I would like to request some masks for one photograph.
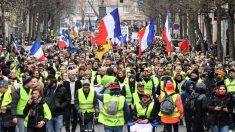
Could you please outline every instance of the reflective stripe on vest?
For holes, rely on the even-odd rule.
[[[174,113],[170,115],[166,115],[161,113],[161,110],[158,115],[160,116],[167,117],[179,117],[180,115],[180,114],[177,108],[175,102],[176,104],[176,100],[179,95],[180,94],[174,94],[172,97],[173,103],[175,106]],[[161,96],[162,99],[164,99],[165,95],[164,91],[160,96]],[[172,93],[167,93],[167,95],[171,94]]]
[[[224,82],[227,88],[227,91],[230,92],[235,92],[235,80],[234,78],[231,82],[231,80],[227,78],[227,80],[226,78]]]
[[[125,97],[123,96],[112,96],[108,94],[104,94],[103,99],[103,103],[104,105],[99,115],[98,121],[103,124],[107,126],[123,126],[125,123],[124,116],[124,112],[123,107],[124,109]],[[119,102],[118,103],[118,112],[114,115],[109,114],[107,111],[108,107],[108,103],[110,100],[115,101]]]
[[[4,107],[11,103],[12,101],[11,89],[10,86],[4,95],[2,103],[2,105],[0,106]]]
[[[95,93],[94,90],[89,89],[91,90],[90,91],[87,97],[87,99],[85,96],[83,91],[83,87],[82,89],[79,89],[78,92],[78,97],[80,109],[84,114],[85,112],[90,113],[95,112],[94,105],[93,106],[94,101],[94,97]]]
[[[16,114],[19,115],[23,115],[23,111],[30,97],[32,90],[31,88],[29,94],[27,94],[27,93],[23,87],[21,86],[20,90],[19,88],[20,92],[20,98],[17,105],[17,109]]]
[[[136,92],[134,93],[133,94],[133,99],[134,105],[138,103],[139,101],[140,103],[141,98],[140,100],[138,93]]]
[[[149,118],[152,111],[153,110],[154,102],[151,102],[148,107],[148,110],[146,106],[146,108],[143,108],[141,104],[139,103],[136,104],[137,115],[138,119],[140,116],[146,116],[144,117]],[[147,109],[147,113],[146,111]]]

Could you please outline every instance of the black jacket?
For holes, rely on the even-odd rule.
[[[64,109],[68,106],[70,105],[70,99],[71,101],[69,94],[66,89],[61,85],[57,85],[59,86],[47,87],[45,88],[44,91],[45,100],[49,107],[51,111],[52,115],[52,117],[58,116],[59,115],[63,115]]]
[[[205,124],[205,119],[207,107],[207,99],[205,94],[200,94],[200,95],[197,93],[192,93],[194,94],[198,94],[197,99],[195,101],[195,109],[193,113],[191,114],[193,114],[192,119],[193,119],[193,123],[203,125],[204,122]]]
[[[32,104],[28,104],[28,102],[26,106],[24,109],[24,115],[27,116],[29,114],[28,119],[28,123],[27,127],[36,127],[38,123],[38,122],[43,121],[45,121],[45,124],[48,120],[45,118],[44,117],[44,110],[43,105],[45,102],[42,98],[39,103],[36,103],[32,102]],[[30,112],[30,115],[29,113]]]
[[[64,81],[63,83],[63,87],[64,86],[66,90],[69,95],[68,95],[71,100],[71,95],[70,82],[68,81]],[[76,91],[81,88],[82,88],[82,84],[80,80],[76,80],[75,83],[75,90],[74,94],[76,94]],[[74,96],[75,98],[75,95]]]
[[[11,115],[11,110],[12,106],[11,108],[11,103],[7,105],[6,108],[6,113],[1,113],[0,111],[0,125],[3,125],[5,127],[15,126],[16,125],[12,122],[13,118],[12,113]],[[2,98],[1,100],[0,98],[0,107],[2,105],[2,101],[3,97],[3,94],[2,97],[0,97],[1,98]]]
[[[232,99],[230,94],[229,94],[223,99],[222,99],[216,95],[215,94],[209,102],[208,105],[208,121],[209,125],[222,125],[220,126],[226,125],[230,125],[230,117],[229,117],[232,112]],[[227,107],[229,111],[227,114],[227,112],[220,110],[222,111],[216,111],[214,110],[216,106],[223,107],[221,108]]]

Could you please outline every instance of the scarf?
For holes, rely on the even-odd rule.
[[[223,100],[226,98],[228,94],[227,93],[223,94],[219,94],[218,90],[216,93],[217,96]]]

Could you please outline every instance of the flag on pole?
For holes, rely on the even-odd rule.
[[[67,43],[67,38],[68,38],[65,32],[63,30],[60,37],[60,40],[58,42],[58,47],[63,48],[69,47],[69,43]]]
[[[90,15],[89,17],[88,24],[88,30],[89,32],[93,32],[93,26],[90,19]]]
[[[36,39],[33,45],[30,50],[30,52],[34,57],[38,59],[39,62],[45,60],[44,54],[41,46],[40,41],[39,39]]]
[[[109,40],[107,40],[106,43],[99,46],[98,47],[97,55],[98,59],[102,62],[102,58],[105,53],[109,52],[109,51],[111,48],[111,41]]]
[[[11,34],[11,41],[15,48],[15,53],[19,53],[21,49],[20,45],[17,44],[15,38],[13,34]]]
[[[77,22],[75,22],[73,34],[74,37],[78,37],[79,28],[77,27],[79,27],[79,23]]]
[[[162,41],[163,39],[166,43],[166,51],[168,52],[172,52],[173,51],[173,47],[171,43],[171,32],[170,28],[171,20],[170,15],[168,12],[165,24],[164,29],[162,36]]]
[[[189,52],[189,40],[185,39],[187,40],[185,40],[181,43],[180,48],[182,53],[185,54]]]
[[[154,24],[155,18],[152,18],[149,25],[146,26],[148,27],[145,27],[138,32],[139,40],[140,44],[139,45],[139,50],[138,55],[141,56],[142,52],[148,48],[152,43],[153,41],[155,29],[154,31]]]
[[[118,8],[117,8],[112,11],[112,12],[107,14],[100,22],[99,30],[98,34],[96,38],[96,42],[98,46],[100,46],[104,44],[105,44],[107,39],[112,38],[112,39],[117,37],[121,36],[121,31],[120,24],[119,13]]]

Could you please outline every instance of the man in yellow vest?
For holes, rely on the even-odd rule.
[[[156,105],[154,105],[154,103],[151,99],[151,98],[150,94],[146,93],[142,95],[142,97],[141,102],[136,103],[134,109],[133,114],[132,112],[133,119],[132,117],[133,121],[136,121],[141,124],[145,124],[150,123],[156,120],[157,114]]]
[[[95,113],[98,117],[99,108],[99,104],[97,99],[97,95],[95,91],[91,89],[90,88],[90,84],[89,80],[84,80],[83,82],[83,86],[81,89],[77,90],[77,94],[76,92],[75,97],[74,103],[76,110],[79,111],[81,121],[83,121],[80,124],[80,131],[83,132],[86,130],[93,130],[94,120],[94,115]]]
[[[13,93],[12,98],[12,107],[11,111],[13,116],[13,123],[17,124],[17,126],[19,130],[19,132],[26,132],[26,129],[24,125],[24,121],[25,115],[24,117],[23,111],[27,103],[30,98],[32,90],[31,88],[32,86],[32,79],[29,75],[27,78],[26,76],[24,80],[23,78],[23,86],[22,86]]]
[[[138,82],[137,85],[137,90],[139,90],[134,93],[133,94],[132,104],[134,105],[139,102],[141,101],[142,97],[142,96],[145,92],[144,91],[144,84],[142,82]]]
[[[7,84],[7,80],[4,84],[2,81],[6,81],[4,80],[1,81],[0,86],[0,131],[3,132],[7,131],[10,132],[15,132],[15,125],[17,125],[12,122],[12,118],[13,118],[11,114],[11,88],[6,85]]]
[[[109,94],[99,95],[98,94],[98,98],[102,103],[103,101],[103,107],[100,112],[98,119],[98,122],[104,124],[104,131],[107,132],[122,132],[125,121],[130,121],[130,111],[127,103],[125,99],[125,97],[120,94],[120,86],[117,80],[116,82],[110,84],[109,86],[110,92]]]

